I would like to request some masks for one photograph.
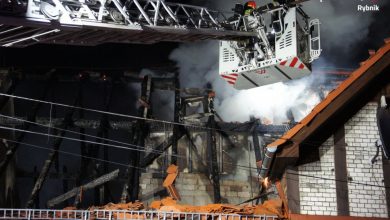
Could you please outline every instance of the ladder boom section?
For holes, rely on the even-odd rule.
[[[13,47],[23,47],[38,43],[88,45],[92,46],[104,43],[136,43],[149,44],[163,41],[180,42],[188,42],[211,39],[222,40],[240,40],[256,36],[256,32],[230,29],[223,27],[226,17],[223,13],[203,7],[172,3],[161,0],[0,0],[0,46]]]

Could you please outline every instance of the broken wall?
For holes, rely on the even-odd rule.
[[[252,198],[258,195],[259,191],[259,184],[257,180],[257,172],[255,166],[256,163],[252,140],[252,136],[244,135],[239,133],[230,135],[228,139],[219,134],[216,135],[216,142],[217,156],[220,179],[220,190],[223,203],[236,204]],[[193,132],[191,136],[194,146],[191,145],[190,141],[186,138],[182,138],[178,144],[178,150],[179,156],[178,160],[179,172],[175,185],[182,199],[179,203],[183,204],[202,205],[214,203],[213,198],[213,185],[207,174],[208,163],[207,148],[207,132]],[[162,156],[158,159],[149,167],[150,171],[142,174],[140,181],[140,199],[144,202],[149,203],[154,200],[158,200],[167,195],[165,190],[162,186],[163,179],[166,174],[165,172],[157,173],[153,173],[153,170],[160,170],[169,163],[169,155],[167,156]],[[155,134],[154,141],[159,142],[164,140],[170,134]]]
[[[206,175],[198,173],[180,173],[175,183],[175,185],[181,197],[180,204],[203,205],[214,203],[213,200],[213,185]],[[258,182],[253,177],[252,181],[248,180],[235,180],[233,176],[232,178],[223,178],[220,182],[220,189],[223,203],[237,204],[254,197],[258,195]],[[154,178],[152,174],[148,173],[144,173],[141,177],[140,192],[140,200],[149,204],[154,200],[158,200],[164,197],[158,192],[166,190],[162,188],[162,179]]]

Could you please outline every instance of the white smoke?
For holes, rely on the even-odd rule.
[[[313,76],[287,83],[279,83],[271,85],[243,91],[239,91],[232,88],[223,80],[218,76],[218,42],[210,41],[211,42],[191,43],[185,43],[171,53],[170,59],[176,61],[180,69],[180,78],[182,87],[199,87],[203,88],[210,82],[217,94],[216,109],[220,116],[226,121],[247,121],[251,115],[275,123],[281,123],[287,121],[286,112],[291,109],[296,121],[299,121],[309,113],[314,106],[320,102],[320,98],[310,90],[312,82],[325,81],[319,76]],[[367,13],[362,16],[361,12],[357,12],[356,8],[360,1],[353,0],[337,1],[326,1],[322,2],[314,0],[309,2],[304,3],[304,9],[310,16],[320,18],[322,25],[322,31],[323,47],[325,51],[329,48],[338,48],[340,54],[346,53],[350,47],[355,46],[357,42],[367,36],[369,26],[373,20],[372,14]],[[230,0],[210,1],[210,6],[226,12],[231,9],[237,1]],[[317,62],[322,64],[326,63],[327,67],[334,66],[323,57]],[[262,5],[270,1],[261,1]],[[317,65],[315,63],[313,69],[316,69]]]
[[[211,84],[217,95],[215,106],[218,113],[225,121],[234,121],[241,122],[248,121],[250,116],[254,116],[273,123],[282,123],[288,120],[286,114],[289,109],[296,109],[292,111],[297,120],[301,119],[320,101],[317,96],[310,94],[309,87],[314,78],[309,77],[286,84],[280,83],[247,90],[236,90],[226,83],[218,74],[218,42],[211,41],[209,42],[183,44],[172,53],[170,57],[172,60],[176,61],[180,69],[180,75],[181,85],[184,87],[204,88],[208,82]]]

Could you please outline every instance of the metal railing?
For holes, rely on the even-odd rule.
[[[155,220],[217,220],[269,220],[278,219],[278,216],[266,215],[243,215],[233,214],[211,213],[196,213],[174,212],[144,211],[113,210],[56,210],[34,209],[0,209],[0,219],[6,219],[11,220],[15,219],[38,220],[104,220],[128,220],[132,219]]]

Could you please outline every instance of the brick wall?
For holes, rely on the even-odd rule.
[[[351,216],[374,217],[388,217],[387,211],[382,164],[382,155],[380,154],[376,163],[372,165],[371,160],[376,153],[375,142],[379,139],[379,135],[376,120],[377,103],[368,103],[344,125],[345,131],[346,155],[346,162],[348,177],[348,189],[349,211]],[[320,154],[320,161],[303,165],[298,167],[299,173],[300,209],[301,214],[330,215],[337,215],[337,201],[334,166],[334,141],[332,136],[319,148]],[[331,179],[327,180],[305,176],[306,175]]]
[[[176,187],[182,199],[179,203],[183,204],[200,205],[204,205],[213,203],[213,187],[209,179],[204,174],[190,173],[180,173],[176,181]],[[223,203],[236,204],[257,196],[258,183],[254,180],[252,181],[237,180],[226,178],[220,180],[220,188]],[[141,189],[140,193],[141,195],[140,199],[145,203],[149,203],[154,200],[157,200],[163,198],[156,194],[160,190],[166,190],[160,186],[162,186],[162,180],[160,179],[152,178],[152,173],[144,173],[141,177],[141,183],[140,185]]]
[[[346,136],[347,164],[347,168],[350,179],[355,182],[372,185],[378,185],[379,187],[361,185],[350,183],[348,184],[349,194],[350,212],[351,216],[382,217],[387,217],[387,213],[384,184],[383,179],[382,158],[381,153],[376,163],[372,165],[370,161],[376,152],[375,142],[379,139],[379,135],[376,120],[377,103],[369,103],[364,107],[358,113],[345,124]]]
[[[301,214],[322,215],[337,215],[336,192],[335,181],[331,180],[327,180],[309,177],[309,176],[322,177],[329,179],[335,179],[334,166],[334,154],[333,137],[331,137],[319,148],[321,160],[313,163],[303,165],[298,168],[300,176],[299,177],[300,198]]]

